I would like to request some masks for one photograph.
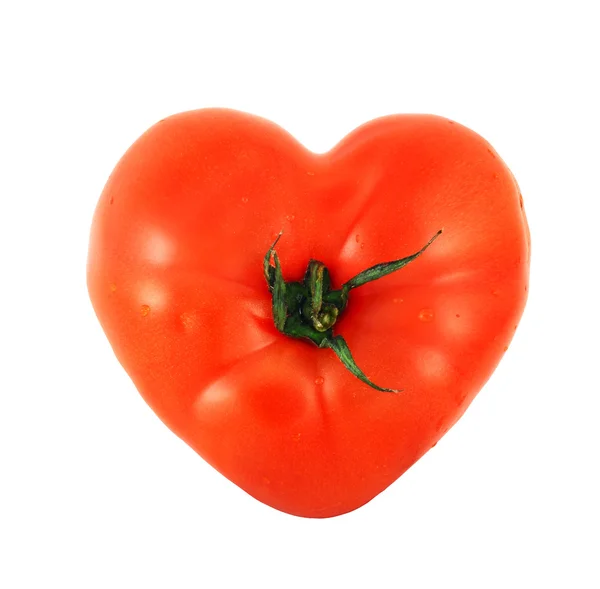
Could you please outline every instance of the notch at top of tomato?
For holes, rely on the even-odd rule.
[[[444,118],[426,115],[392,115],[360,126],[326,154],[312,154],[273,122],[231,110],[209,109],[183,113],[164,119],[141,136],[119,161],[99,200],[92,225],[87,272],[89,292],[95,311],[116,355],[146,401],[166,425],[226,477],[259,500],[279,510],[306,517],[330,517],[356,509],[385,489],[439,440],[459,418],[491,374],[509,345],[525,305],[529,270],[529,233],[517,181],[492,147],[475,132]]]

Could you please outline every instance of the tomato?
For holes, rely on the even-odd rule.
[[[496,367],[510,343],[526,302],[529,268],[529,234],[519,188],[509,169],[487,142],[471,130],[444,118],[425,115],[386,116],[361,126],[326,154],[313,154],[273,123],[234,110],[208,109],[179,114],[160,121],[139,138],[117,164],[102,193],[93,219],[87,270],[88,288],[94,309],[116,355],[141,394],[164,423],[218,471],[260,501],[287,513],[309,517],[330,517],[356,509],[384,490],[437,442],[460,417]],[[377,390],[351,373],[332,350],[284,333],[276,325],[273,285],[264,280],[276,272],[288,284],[301,284],[311,259],[327,269],[333,291],[367,268],[418,253],[433,236],[437,237],[417,258],[395,272],[354,289],[330,333],[342,335],[360,371],[381,389],[402,389],[397,393]],[[282,318],[300,317],[304,311],[286,309]]]

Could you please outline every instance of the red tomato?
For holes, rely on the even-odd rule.
[[[510,342],[525,305],[529,268],[529,235],[519,188],[506,165],[486,141],[466,127],[436,116],[408,115],[384,117],[356,129],[327,154],[312,154],[278,126],[257,117],[228,110],[199,110],[165,118],[141,136],[119,161],[102,194],[93,220],[88,263],[88,286],[93,306],[117,356],[144,398],[166,425],[220,472],[257,499],[277,509],[302,517],[332,517],[360,507],[391,484],[434,444],[456,422],[494,370]],[[397,272],[355,289],[333,329],[346,340],[359,367],[377,385],[403,390],[398,394],[376,391],[350,373],[332,351],[283,334],[274,325],[271,294],[263,275],[263,258],[279,232],[284,229],[276,250],[286,282],[302,280],[309,260],[321,260],[329,270],[334,289],[368,267],[416,253],[441,228],[444,232],[421,256]]]

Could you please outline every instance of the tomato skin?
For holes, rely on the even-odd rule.
[[[208,109],[179,114],[160,121],[137,140],[118,163],[102,193],[93,219],[87,268],[88,287],[93,306],[116,355],[146,401],[166,425],[225,476],[260,501],[285,512],[306,517],[330,517],[356,509],[385,489],[439,440],[458,419],[492,373],[510,342],[526,302],[529,268],[529,235],[519,189],[509,169],[484,139],[457,123],[431,115],[400,115],[377,119],[355,130],[327,154],[312,154],[275,124],[234,110]],[[274,326],[269,292],[262,273],[262,259],[280,229],[285,231],[277,249],[286,280],[300,280],[311,257],[326,263],[336,287],[369,266],[415,253],[442,227],[443,235],[418,259],[396,273],[352,292],[348,308],[335,327],[346,339],[360,367],[377,384],[404,389],[399,395],[374,391],[347,372],[333,352],[282,335]]]

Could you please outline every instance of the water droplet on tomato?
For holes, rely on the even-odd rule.
[[[146,317],[150,312],[150,307],[147,305],[141,305],[140,310],[140,312],[142,317]]]
[[[320,386],[321,385],[324,383],[324,378],[320,376],[315,379],[315,384]]]
[[[115,292],[117,289],[117,288],[116,284],[112,283],[111,283],[109,287],[111,292]]]
[[[499,296],[500,292],[499,290],[492,290],[491,293],[494,296]]]
[[[364,243],[360,243],[360,249],[364,249],[365,245]]]
[[[394,298],[392,302],[395,304],[400,303],[404,302],[402,298]]]
[[[425,308],[420,311],[418,316],[421,321],[424,322],[431,322],[434,318],[434,314],[433,310],[428,308]]]
[[[295,215],[291,214],[290,215],[286,215],[286,219],[291,222],[294,221],[295,217]]]
[[[244,202],[244,204],[248,202],[248,198],[246,197],[242,197],[241,200],[243,204]]]
[[[184,312],[180,314],[180,320],[185,330],[191,331],[197,328],[199,324],[199,319],[194,311],[190,311],[188,312]]]

